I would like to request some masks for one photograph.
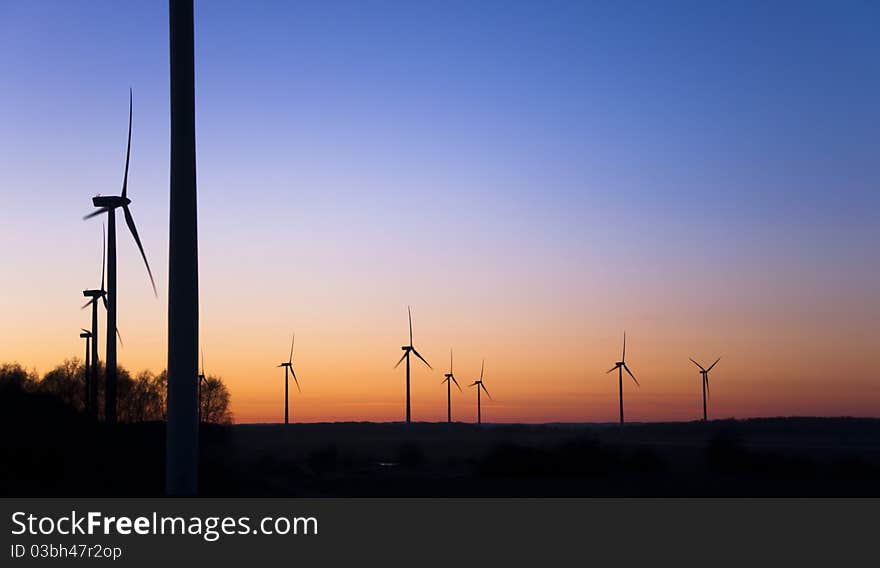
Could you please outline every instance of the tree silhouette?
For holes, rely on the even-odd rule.
[[[34,390],[38,380],[36,373],[27,371],[23,366],[18,363],[5,363],[0,365],[0,394],[7,392],[18,392]]]
[[[123,380],[123,372],[119,376],[119,401],[118,412],[120,421],[131,422],[160,421],[165,420],[165,413],[166,375],[164,371],[158,376],[149,371],[142,371],[133,379]]]
[[[229,408],[230,401],[231,397],[227,387],[220,378],[213,376],[208,376],[202,386],[201,391],[201,420],[206,423],[229,424],[233,423],[233,416]]]
[[[34,372],[28,371],[18,363],[7,363],[0,365],[0,395],[11,392],[40,394],[54,398],[76,412],[85,412],[84,389],[84,363],[79,358],[70,358],[55,367],[41,378]],[[142,371],[134,377],[123,367],[117,366],[117,418],[119,422],[145,422],[166,421],[167,371],[156,374],[148,370]],[[210,375],[202,386],[202,422],[230,425],[234,421],[230,408],[231,395],[220,377]],[[99,365],[97,381],[99,409],[104,407],[105,370],[103,365]]]
[[[84,365],[80,360],[75,358],[66,360],[47,373],[37,385],[37,392],[53,395],[72,408],[77,411],[85,411],[84,390],[85,372]]]

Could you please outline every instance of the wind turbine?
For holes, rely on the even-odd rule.
[[[481,364],[481,370],[480,379],[468,386],[472,387],[477,386],[478,419],[477,423],[481,425],[481,389],[486,392],[491,401],[491,396],[488,391],[484,385],[483,381],[484,367],[484,359]]]
[[[447,422],[451,424],[451,383],[455,383],[460,392],[461,388],[454,376],[453,371],[453,358],[452,349],[450,349],[450,368],[449,373],[445,374],[445,379],[441,383],[447,383]]]
[[[199,454],[198,391],[197,381],[199,357],[199,292],[195,117],[194,13],[192,0],[169,0],[170,118],[170,170],[168,292],[168,323],[166,461],[166,494],[173,496],[191,496],[197,493],[198,458]]]
[[[107,243],[107,296],[106,300],[107,318],[106,373],[105,404],[105,421],[111,424],[116,423],[117,369],[116,344],[116,334],[108,332],[116,329],[117,286],[116,275],[116,209],[122,208],[126,224],[138,247],[147,269],[154,293],[158,297],[154,279],[129,208],[131,201],[127,195],[127,185],[130,159],[132,120],[132,94],[130,89],[130,105],[128,139],[124,175],[121,196],[97,196],[92,199],[94,206],[99,209],[83,218],[88,219],[106,213],[108,218],[109,236]]]
[[[615,363],[615,364],[606,374],[613,372],[614,370],[618,370],[619,380],[619,394],[620,416],[620,424],[623,425],[624,421],[623,391],[622,372],[625,370],[630,376],[637,386],[640,386],[637,380],[625,363],[626,335],[624,331],[623,342],[623,347],[621,360]]]
[[[703,421],[707,421],[707,396],[709,393],[709,387],[708,374],[716,364],[720,361],[720,356],[712,365],[707,368],[705,368],[694,360],[693,358],[689,358],[700,370],[702,380],[703,402]]]
[[[412,323],[411,310],[408,305],[409,327],[409,344],[401,347],[404,352],[404,354],[394,367],[395,369],[406,359],[406,422],[410,424],[411,420],[410,387],[410,352],[414,354],[427,365],[429,369],[433,369],[429,363],[420,355],[413,345]]]
[[[204,362],[204,354],[202,349],[201,354],[201,370],[198,375],[198,418],[200,424],[201,422],[202,400],[202,384],[207,380],[206,378]]]
[[[80,338],[85,339],[85,349],[84,372],[85,394],[84,403],[87,413],[90,409],[90,389],[91,385],[90,372],[90,341],[92,337],[92,333],[84,328],[81,328]]]
[[[289,384],[289,375],[292,375],[299,392],[301,392],[301,389],[294,371],[292,363],[293,350],[294,348],[295,332],[292,337],[292,339],[289,360],[278,365],[278,367],[285,367],[285,405],[284,409],[285,421],[284,420],[285,425],[289,424],[288,386]]]
[[[105,288],[106,242],[106,232],[102,226],[103,237],[102,244],[102,266],[101,285],[100,289],[91,289],[83,290],[83,297],[91,298],[82,307],[82,309],[92,306],[91,323],[91,369],[87,383],[87,396],[86,405],[88,412],[97,417],[98,409],[97,397],[98,387],[98,299],[102,301],[106,310],[107,304],[107,294]]]

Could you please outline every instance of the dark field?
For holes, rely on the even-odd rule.
[[[622,430],[616,425],[504,425],[367,423],[207,426],[202,431],[201,486],[203,496],[559,496],[880,496],[880,420],[848,418],[776,418],[739,421],[631,424]],[[125,424],[112,431],[47,400],[30,397],[11,406],[0,403],[0,496],[160,496],[164,490],[164,423]]]

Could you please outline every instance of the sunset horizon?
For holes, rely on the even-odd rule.
[[[628,336],[628,361],[642,385],[623,384],[627,417],[635,421],[689,421],[702,417],[700,374],[690,361],[722,360],[713,372],[709,417],[880,416],[880,383],[873,360],[878,326],[877,191],[876,135],[879,43],[871,33],[869,4],[838,12],[829,4],[808,4],[793,21],[782,5],[718,6],[690,2],[635,11],[604,4],[560,2],[553,11],[516,1],[501,13],[488,6],[418,4],[380,12],[348,3],[328,12],[312,3],[239,11],[224,3],[197,4],[196,79],[199,223],[200,343],[209,373],[224,379],[236,423],[283,421],[283,368],[291,332],[297,332],[296,369],[303,393],[291,392],[292,422],[395,421],[404,419],[404,371],[393,368],[407,337],[406,306],[412,305],[417,345],[435,370],[413,365],[413,420],[445,421],[447,388],[441,383],[452,347],[461,383],[474,381],[484,358],[493,400],[482,402],[485,422],[608,422],[616,420],[618,384],[606,370],[618,360],[623,332]],[[0,38],[0,65],[11,81],[0,97],[6,134],[0,153],[0,184],[4,189],[5,286],[1,308],[11,323],[0,330],[1,360],[46,372],[65,359],[83,356],[79,330],[89,324],[80,291],[100,284],[102,217],[85,221],[93,196],[119,193],[123,170],[130,87],[134,91],[130,205],[160,293],[155,299],[136,246],[117,214],[119,361],[129,372],[164,370],[167,358],[169,125],[167,15],[150,5],[43,3],[7,5]],[[475,421],[476,394],[452,392],[453,419]],[[104,361],[105,317],[101,311],[99,360]],[[485,33],[484,18],[498,24]]]

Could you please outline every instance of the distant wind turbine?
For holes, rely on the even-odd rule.
[[[198,375],[198,420],[201,425],[202,399],[202,384],[207,380],[206,378],[204,362],[204,353],[201,349],[201,369]]]
[[[476,423],[481,424],[481,390],[485,392],[491,401],[491,396],[488,391],[484,385],[483,381],[484,369],[484,359],[481,364],[481,368],[480,379],[474,382],[468,386],[472,387],[477,386],[478,419]]]
[[[80,338],[85,339],[85,349],[84,372],[84,384],[85,390],[84,405],[87,411],[89,411],[89,401],[91,384],[90,373],[90,341],[92,337],[92,333],[84,328],[81,328]]]
[[[102,269],[100,289],[91,289],[83,290],[83,297],[91,298],[81,307],[84,309],[91,306],[91,356],[91,366],[87,381],[87,393],[86,406],[88,413],[96,417],[98,413],[97,403],[98,384],[98,300],[100,299],[107,309],[107,294],[105,288],[106,248],[106,235],[104,231],[102,243]]]
[[[406,422],[410,424],[411,420],[410,387],[410,354],[411,352],[422,361],[429,369],[433,369],[429,363],[420,355],[413,345],[412,319],[410,307],[408,305],[409,327],[409,344],[401,347],[404,352],[404,354],[394,367],[395,369],[399,366],[401,362],[406,361]]]
[[[122,208],[126,224],[138,247],[146,267],[154,293],[158,297],[154,279],[149,265],[129,207],[131,201],[127,195],[127,186],[131,148],[132,116],[132,94],[130,89],[130,103],[129,126],[125,168],[121,196],[97,196],[92,199],[94,206],[99,209],[83,218],[88,219],[106,213],[108,218],[107,267],[107,330],[116,330],[117,309],[116,223],[116,209]],[[105,421],[111,424],[116,423],[117,370],[116,334],[107,332],[106,360]]]
[[[460,392],[461,388],[454,376],[453,371],[453,358],[452,349],[450,349],[450,368],[449,373],[445,374],[445,379],[441,383],[447,383],[447,422],[451,424],[451,383],[455,383]]]
[[[637,386],[640,386],[637,380],[625,363],[626,339],[626,335],[624,331],[623,342],[623,347],[621,360],[615,363],[615,364],[606,374],[613,372],[614,370],[618,370],[619,378],[619,397],[620,419],[620,425],[624,424],[624,410],[623,401],[622,372],[625,370],[630,376]]]
[[[714,363],[707,368],[705,368],[694,360],[693,358],[689,358],[700,370],[702,381],[703,407],[703,421],[707,421],[707,397],[709,394],[709,387],[708,374],[720,360],[720,356]]]
[[[288,397],[289,375],[292,375],[295,381],[298,391],[301,392],[300,386],[296,377],[292,362],[293,351],[294,347],[295,334],[293,334],[292,339],[289,360],[278,365],[278,367],[284,367],[285,371],[285,399],[284,414],[285,418],[284,423],[289,425],[289,410]]]

